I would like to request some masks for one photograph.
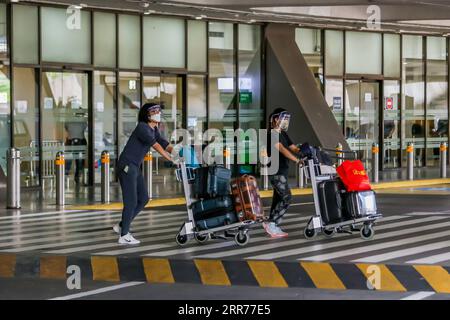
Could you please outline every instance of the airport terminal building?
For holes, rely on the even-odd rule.
[[[325,131],[343,141],[345,146],[357,151],[363,160],[370,160],[373,142],[380,145],[379,161],[381,170],[398,170],[406,165],[406,146],[414,142],[416,167],[435,167],[439,165],[439,145],[449,140],[449,38],[441,32],[419,30],[362,30],[351,23],[335,25],[280,23],[237,17],[218,19],[208,16],[161,12],[124,10],[118,7],[100,8],[88,4],[70,8],[62,1],[58,4],[50,4],[44,1],[7,1],[0,4],[0,168],[6,172],[5,152],[12,146],[20,149],[22,156],[22,183],[24,187],[42,187],[54,177],[53,161],[58,151],[64,151],[72,172],[81,161],[86,185],[100,183],[100,157],[102,151],[108,150],[114,163],[135,126],[140,106],[147,102],[163,103],[165,108],[161,131],[168,138],[176,128],[184,128],[194,133],[211,128],[226,130],[267,128],[267,115],[276,107],[286,107],[292,114],[290,133],[299,142],[323,143],[320,132]],[[312,115],[316,107],[321,115],[326,111],[335,122],[332,126]],[[157,159],[158,175],[174,175],[161,159]],[[257,173],[257,169],[244,163],[236,166],[236,171]],[[313,79],[315,86],[307,88],[315,99],[309,99],[297,88],[310,84]],[[280,47],[278,39],[294,40],[297,47]],[[232,150],[233,157],[246,159],[246,150],[236,150],[235,146]],[[289,63],[293,70],[303,70],[296,80],[289,72]],[[311,128],[317,135],[304,134],[305,128]],[[258,144],[248,140],[248,148],[257,148]],[[273,25],[284,25],[273,32],[269,32]],[[324,112],[320,99],[328,106]],[[308,68],[300,69],[303,61]]]

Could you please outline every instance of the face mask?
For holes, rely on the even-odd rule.
[[[150,116],[150,120],[155,122],[159,122],[157,123],[161,122],[161,113],[156,113],[158,114],[154,114]]]
[[[289,120],[287,119],[283,119],[285,120],[281,120],[279,124],[279,128],[284,131],[287,131],[289,126]]]

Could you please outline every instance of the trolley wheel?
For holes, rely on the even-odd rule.
[[[177,234],[176,239],[175,239],[177,244],[181,246],[183,246],[187,244],[188,240],[188,236],[186,235]]]
[[[361,238],[365,240],[371,240],[373,237],[375,233],[375,232],[372,226],[370,225],[365,225],[361,228],[360,232]]]
[[[326,238],[332,238],[336,233],[336,229],[334,228],[332,229],[323,229],[323,233]]]
[[[243,232],[238,232],[235,236],[235,242],[240,246],[245,246],[249,241],[250,237],[247,233]]]
[[[306,239],[313,239],[317,234],[314,229],[310,229],[306,228],[304,230],[304,235]]]
[[[195,233],[194,237],[197,242],[202,244],[210,240],[211,239],[211,235],[210,234],[200,235],[196,233]]]

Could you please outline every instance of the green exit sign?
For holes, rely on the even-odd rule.
[[[252,93],[250,92],[240,92],[239,97],[239,102],[242,104],[251,104],[252,102]]]

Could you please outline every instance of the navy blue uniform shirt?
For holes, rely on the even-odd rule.
[[[147,123],[143,122],[139,122],[137,126],[131,135],[125,147],[120,155],[118,163],[119,167],[123,167],[129,164],[132,164],[139,167],[141,165],[146,154],[149,150],[156,142],[160,144],[164,150],[170,143],[162,137],[157,127],[152,129]]]

